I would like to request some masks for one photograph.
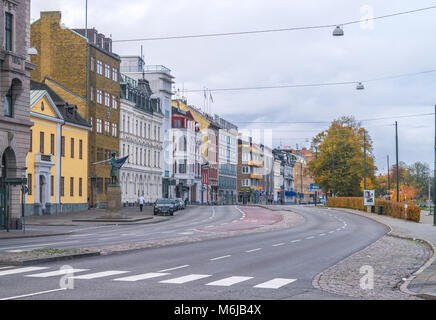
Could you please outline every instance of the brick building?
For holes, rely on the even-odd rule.
[[[0,6],[0,136],[0,229],[6,228],[21,229],[20,218],[21,214],[20,195],[21,184],[11,183],[12,179],[25,178],[25,161],[30,144],[30,127],[31,127],[29,106],[30,96],[30,73],[34,66],[30,63],[28,53],[30,38],[30,0],[3,0]]]
[[[31,24],[31,43],[40,53],[31,60],[37,66],[31,73],[32,80],[42,83],[47,77],[80,98],[81,102],[72,102],[77,105],[79,113],[88,121],[92,128],[89,135],[88,160],[88,202],[90,207],[104,207],[107,202],[106,195],[107,187],[110,182],[110,164],[102,162],[111,158],[111,152],[116,151],[119,155],[119,117],[120,113],[119,100],[120,90],[119,77],[120,57],[112,52],[112,40],[94,29],[70,29],[61,23],[61,12],[56,11],[52,12],[40,12],[40,19]],[[61,97],[68,101],[61,93],[55,90]]]

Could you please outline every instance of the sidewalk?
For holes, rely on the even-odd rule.
[[[87,226],[116,225],[148,224],[162,222],[171,218],[168,216],[154,216],[152,206],[144,206],[143,210],[141,213],[138,207],[123,207],[120,213],[123,217],[122,219],[113,217],[107,217],[107,213],[105,209],[94,209],[83,211],[40,216],[29,216],[25,218],[26,231],[24,234],[23,230],[11,230],[8,232],[5,230],[0,230],[0,239],[49,236],[70,234],[72,231],[55,231],[51,230],[43,231],[28,230],[35,226]]]
[[[436,299],[436,263],[434,254],[436,246],[436,227],[433,226],[433,215],[431,215],[426,211],[421,211],[421,218],[419,223],[394,218],[386,216],[349,209],[337,208],[330,208],[333,210],[340,210],[367,217],[384,224],[390,227],[389,235],[404,238],[423,240],[429,244],[432,248],[433,256],[430,260],[401,285],[401,291],[416,296],[427,299]]]

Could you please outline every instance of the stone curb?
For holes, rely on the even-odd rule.
[[[416,276],[423,272],[426,269],[435,261],[436,257],[435,255],[436,249],[432,242],[427,239],[423,237],[417,238],[407,237],[395,234],[391,226],[383,222],[381,222],[373,218],[358,214],[359,211],[357,210],[342,208],[329,208],[333,210],[337,210],[354,214],[358,215],[362,217],[367,218],[384,225],[387,226],[390,230],[387,235],[398,238],[403,239],[414,241],[419,240],[425,243],[431,250],[433,254],[431,258],[419,269],[415,272],[401,284],[399,288],[401,292],[407,294],[416,296],[424,299],[431,300],[436,300],[436,296],[427,294],[420,294],[412,291],[408,289],[409,285]]]
[[[96,256],[100,256],[100,252],[90,252],[88,253],[74,254],[55,257],[49,257],[45,258],[33,259],[17,261],[1,261],[0,259],[0,265],[4,264],[5,265],[21,266],[25,266],[43,263],[50,262],[69,260],[88,257]]]
[[[27,235],[26,234],[10,237],[1,237],[0,235],[0,242],[3,240],[7,240],[23,238],[31,238],[40,237],[53,236],[68,235],[72,233],[73,233],[73,231],[69,231],[67,232],[59,233],[45,234]]]
[[[153,224],[162,222],[170,220],[170,218],[165,218],[167,219],[161,219],[157,221],[147,221],[151,219],[148,219],[143,222],[131,223],[133,222],[114,222],[110,223],[101,221],[89,221],[89,225],[102,225],[106,226],[117,225],[136,225],[149,224]],[[69,223],[61,224],[48,224],[38,223],[34,223],[32,224],[28,224],[26,225],[37,226],[82,226],[85,224],[73,224]],[[85,223],[87,222],[82,222]]]

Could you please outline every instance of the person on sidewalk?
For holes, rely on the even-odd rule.
[[[140,212],[142,212],[144,203],[145,201],[143,195],[141,195],[138,200],[140,209]]]

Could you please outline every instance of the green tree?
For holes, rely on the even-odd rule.
[[[308,164],[308,169],[317,184],[321,186],[325,192],[334,192],[338,196],[361,196],[363,193],[360,185],[364,177],[364,128],[352,117],[343,117],[333,121],[329,129],[323,131],[313,138],[311,148],[318,153],[318,157]],[[366,134],[366,150],[367,154],[366,161],[366,167],[367,185],[376,185],[375,174],[376,168],[374,162],[372,140],[367,132]],[[332,171],[334,161],[334,186]]]

